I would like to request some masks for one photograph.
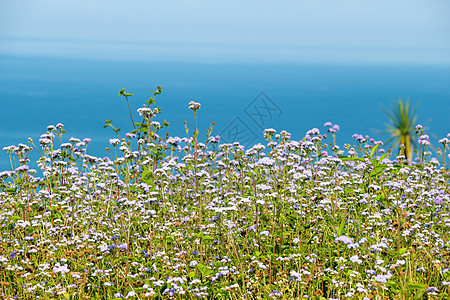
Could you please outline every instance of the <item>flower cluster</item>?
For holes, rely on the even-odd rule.
[[[39,142],[43,153],[38,162],[42,177],[28,167],[27,155],[33,148],[22,144],[2,148],[15,158],[12,170],[0,172],[1,276],[1,297],[63,299],[70,295],[75,299],[99,298],[112,299],[211,299],[215,298],[294,299],[304,298],[349,299],[398,298],[402,293],[407,298],[433,297],[448,298],[450,283],[448,231],[450,226],[448,169],[435,158],[410,165],[384,151],[381,143],[367,136],[354,135],[357,145],[327,148],[326,135],[313,127],[301,140],[292,140],[290,132],[267,129],[263,132],[268,144],[258,144],[247,149],[237,142],[217,145],[221,138],[208,135],[202,144],[190,136],[161,138],[154,131],[143,136],[133,133],[109,140],[115,151],[107,158],[87,154],[86,146],[91,140],[72,138],[64,142],[62,124],[47,127]],[[333,137],[340,127],[327,122],[325,126]],[[420,144],[426,146],[430,138],[421,132]],[[190,102],[190,109],[197,111],[201,104]],[[160,123],[148,120],[148,124],[157,130]],[[443,138],[441,144],[448,149],[448,138]],[[147,109],[141,109],[142,116],[151,112]]]

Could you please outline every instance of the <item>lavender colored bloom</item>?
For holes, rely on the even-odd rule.
[[[282,293],[276,290],[272,291],[269,295],[269,297],[278,297],[282,296]]]
[[[375,280],[381,283],[387,283],[387,280],[392,276],[387,275],[379,274],[375,276]]]
[[[301,281],[302,279],[302,274],[298,272],[294,271],[291,271],[290,274],[290,276],[294,278],[297,281]]]
[[[111,145],[118,145],[120,142],[120,140],[118,139],[110,139],[109,142]]]
[[[309,136],[314,135],[318,135],[320,134],[320,130],[318,128],[314,128],[312,129],[308,131],[307,131],[306,135]]]
[[[269,231],[262,231],[260,234],[260,236],[265,235],[265,236],[269,236]]]
[[[117,249],[118,248],[123,251],[127,249],[128,247],[126,243],[120,243],[117,245]]]
[[[353,138],[359,142],[364,143],[366,140],[362,135],[358,134],[353,134],[352,137]]]
[[[343,242],[344,244],[348,244],[353,243],[353,239],[350,238],[346,236],[339,236],[341,237],[337,237],[335,240],[335,244],[336,243],[339,241]]]
[[[439,139],[439,143],[440,143],[445,145],[450,143],[450,140],[448,138],[444,138],[440,140]]]
[[[273,166],[275,164],[275,160],[272,159],[268,157],[264,157],[260,159],[256,164],[256,165],[260,165]]]
[[[72,143],[80,143],[81,141],[81,140],[77,138],[72,137],[68,140]]]
[[[199,263],[195,260],[192,261],[188,264],[192,267],[199,265],[197,264]]]
[[[190,101],[189,104],[189,109],[191,109],[195,112],[197,110],[201,107],[201,104],[193,101]]]
[[[29,168],[30,167],[26,165],[22,165],[15,169],[16,172],[26,172]]]

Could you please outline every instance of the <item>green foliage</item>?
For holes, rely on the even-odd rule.
[[[217,138],[211,138],[214,121],[206,132],[206,141],[202,145],[196,117],[201,105],[192,101],[189,105],[194,115],[192,131],[185,122],[186,139],[158,136],[168,122],[157,123],[155,119],[160,112],[155,97],[161,93],[160,86],[139,110],[142,120],[134,122],[135,130],[127,133],[123,139],[112,139],[114,150],[110,160],[87,155],[87,140],[63,143],[63,128],[49,130],[40,144],[42,151],[39,163],[44,171],[42,180],[34,177],[34,172],[26,168],[28,148],[21,146],[6,149],[11,156],[14,172],[0,173],[1,266],[0,275],[1,293],[21,299],[41,298],[46,299],[193,299],[201,296],[207,299],[270,299],[300,299],[307,295],[313,299],[369,299],[420,299],[429,297],[434,286],[436,299],[448,299],[449,272],[445,272],[450,247],[448,229],[449,194],[448,171],[430,160],[410,166],[390,161],[390,152],[383,153],[382,144],[366,138],[358,140],[358,146],[335,148],[329,153],[323,136],[316,129],[302,140],[292,141],[286,132],[264,134],[271,146],[257,145],[247,150],[237,143],[217,145]],[[119,129],[112,125],[112,118],[104,123],[118,135]],[[118,94],[127,99],[133,95],[121,89]],[[53,139],[59,135],[60,145]]]

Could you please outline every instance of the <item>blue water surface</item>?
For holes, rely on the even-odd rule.
[[[336,141],[341,145],[352,142],[352,134],[357,133],[383,140],[388,136],[379,132],[384,129],[387,118],[380,105],[391,108],[393,100],[401,98],[410,98],[413,104],[420,101],[417,113],[419,122],[428,127],[427,131],[435,144],[438,138],[445,137],[450,130],[450,66],[400,65],[245,64],[204,64],[182,63],[118,62],[3,56],[0,61],[0,147],[25,143],[30,136],[37,144],[40,135],[46,132],[47,125],[65,124],[65,141],[72,137],[93,139],[87,150],[89,154],[103,157],[110,138],[116,137],[110,128],[103,128],[105,119],[114,119],[113,124],[121,129],[123,135],[132,128],[125,99],[117,94],[122,87],[135,95],[129,99],[135,118],[139,119],[136,111],[160,84],[164,90],[157,100],[157,106],[161,107],[162,113],[156,120],[161,122],[165,118],[170,124],[170,135],[185,136],[183,122],[187,120],[189,128],[193,128],[193,114],[188,108],[188,101],[200,102],[202,106],[198,113],[198,123],[203,137],[212,120],[216,122],[214,134],[223,136],[223,141],[230,142],[233,134],[247,146],[262,141],[263,128],[274,128],[278,131],[287,130],[295,140],[302,138],[307,130],[316,127],[325,132],[323,125],[326,121],[341,125]],[[0,159],[0,170],[11,169],[9,157],[1,150]],[[31,157],[33,162],[39,157],[35,153]]]

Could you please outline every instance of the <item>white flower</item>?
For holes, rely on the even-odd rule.
[[[339,241],[343,242],[344,244],[348,244],[353,243],[353,239],[350,238],[346,236],[340,236],[335,239],[335,243],[337,243]]]
[[[190,101],[189,104],[189,106],[190,104],[189,109],[192,109],[194,111],[198,110],[201,106],[201,104],[193,101]]]
[[[192,267],[199,265],[197,264],[199,263],[195,260],[191,261],[189,265]]]
[[[116,145],[120,143],[120,140],[118,139],[110,139],[109,142],[111,145]]]
[[[360,260],[358,256],[359,255],[355,255],[351,257],[350,256],[350,260],[355,263],[361,264],[362,262],[361,258]]]
[[[69,271],[71,270],[67,268],[67,264],[61,265],[58,263],[53,267],[53,271],[56,275],[56,273],[61,273],[61,276],[64,277],[65,273],[71,272]]]
[[[136,293],[134,291],[130,291],[127,295],[126,298],[128,298],[136,296]]]
[[[269,231],[262,231],[260,234],[261,236],[264,235],[269,236]]]

